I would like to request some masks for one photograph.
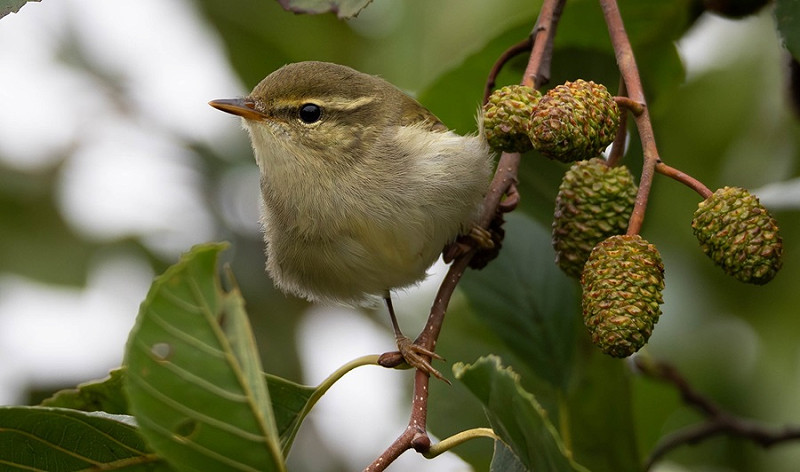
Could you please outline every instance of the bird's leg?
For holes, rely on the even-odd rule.
[[[389,313],[393,328],[399,353],[408,365],[416,369],[421,370],[439,379],[449,383],[431,364],[429,360],[436,359],[444,359],[434,352],[420,345],[415,343],[401,332],[393,307],[390,294],[387,294],[384,299]]]

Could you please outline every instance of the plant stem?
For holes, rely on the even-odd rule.
[[[505,51],[501,55],[494,64],[485,83],[483,99],[481,104],[486,104],[496,84],[496,79],[502,69],[507,62],[521,53],[531,50],[533,43],[533,32],[531,35],[522,41],[510,47]]]
[[[765,448],[784,442],[800,439],[800,426],[789,425],[778,428],[770,427],[745,418],[738,417],[724,410],[714,402],[693,388],[687,380],[671,365],[653,360],[644,356],[637,356],[634,361],[639,372],[652,378],[673,384],[678,390],[684,403],[697,410],[706,417],[706,421],[683,428],[664,437],[651,452],[645,463],[644,470],[650,470],[658,460],[677,447],[687,444],[696,444],[715,435],[724,434],[749,440]]]
[[[655,169],[656,171],[673,179],[689,187],[694,190],[705,199],[712,195],[714,193],[700,181],[681,171],[667,165],[662,162],[657,162]]]
[[[627,113],[622,112],[620,118],[619,127],[615,136],[609,156],[606,163],[610,167],[616,167],[619,163],[625,153],[625,147],[627,139]],[[620,77],[618,92],[618,96],[625,96],[627,92],[624,80]]]
[[[464,431],[463,431],[440,441],[440,442],[430,448],[428,452],[424,454],[426,458],[431,459],[471,439],[486,437],[496,440],[500,439],[491,428],[476,428]]]
[[[616,0],[600,0],[601,6],[617,61],[627,92],[628,97],[641,105],[641,111],[639,115],[634,114],[635,122],[643,148],[644,162],[638,190],[633,211],[628,226],[627,234],[631,235],[640,233],[643,222],[656,164],[660,160],[658,154],[651,122],[638,69]]]
[[[306,409],[310,410],[319,399],[323,395],[339,380],[346,374],[358,367],[369,365],[378,365],[379,355],[366,355],[350,361],[340,367],[321,382],[316,388],[314,394],[309,398]]]
[[[533,31],[532,36],[534,42],[529,62],[522,79],[522,84],[538,90],[541,86],[549,81],[550,75],[550,68],[553,49],[553,40],[555,36],[557,25],[560,19],[566,0],[546,0],[543,4]]]

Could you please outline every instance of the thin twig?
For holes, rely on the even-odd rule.
[[[677,181],[693,189],[705,199],[712,195],[714,193],[701,182],[693,177],[679,170],[667,165],[660,161],[659,161],[655,168],[656,171]]]
[[[532,33],[534,43],[529,62],[522,79],[522,84],[538,90],[543,85],[549,81],[554,39],[558,22],[563,11],[566,0],[547,0],[543,4],[536,24]]]
[[[615,96],[614,99],[618,106],[626,109],[631,111],[634,116],[638,116],[642,114],[645,108],[644,104],[624,96]]]
[[[643,148],[644,162],[637,195],[633,211],[630,217],[627,234],[639,234],[643,223],[656,165],[659,159],[652,126],[645,98],[642,84],[629,39],[626,33],[621,15],[616,0],[600,0],[601,7],[606,22],[618,65],[627,90],[627,97],[641,105],[642,109],[640,114],[634,115],[637,128]]]
[[[504,66],[508,62],[513,58],[520,54],[531,50],[533,43],[533,34],[516,44],[513,45],[503,52],[491,69],[484,88],[484,93],[482,103],[486,104],[496,84],[497,77]]]
[[[625,153],[625,147],[627,139],[627,113],[621,113],[619,125],[607,161],[607,165],[610,167],[614,167],[618,165]],[[618,92],[618,96],[626,96],[627,92],[624,80],[620,77]]]
[[[652,378],[670,383],[677,388],[684,403],[697,410],[706,417],[706,421],[680,429],[664,437],[651,452],[645,463],[644,469],[649,470],[669,452],[683,445],[693,445],[720,434],[737,437],[751,441],[765,448],[784,442],[800,439],[800,426],[790,425],[779,428],[767,426],[749,419],[738,417],[724,410],[713,401],[694,389],[684,377],[671,365],[640,356],[634,362],[640,372]]]

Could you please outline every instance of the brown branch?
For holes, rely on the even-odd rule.
[[[626,109],[630,111],[635,116],[639,116],[644,112],[645,106],[643,103],[636,101],[624,96],[615,96],[614,99],[618,106]]]
[[[541,86],[549,81],[554,39],[558,22],[563,11],[566,0],[546,0],[543,4],[536,24],[532,33],[534,43],[529,62],[522,79],[522,84],[538,90]]]
[[[616,0],[599,0],[608,29],[611,41],[619,68],[627,90],[627,97],[641,105],[642,109],[640,114],[634,115],[637,128],[643,148],[644,159],[643,168],[635,203],[628,227],[627,234],[638,234],[642,226],[656,165],[659,159],[650,118],[638,69]]]
[[[770,427],[749,419],[738,417],[724,410],[717,404],[694,389],[684,377],[671,365],[639,356],[633,361],[640,372],[652,378],[670,383],[677,388],[684,403],[697,410],[706,417],[706,421],[680,429],[664,437],[651,452],[645,463],[644,469],[649,470],[670,451],[686,444],[693,445],[720,434],[737,437],[751,441],[763,447],[767,448],[782,442],[800,439],[800,426],[788,425],[781,428]]]
[[[492,67],[484,87],[484,93],[482,103],[486,104],[496,84],[497,77],[502,69],[509,60],[524,52],[530,51],[533,45],[533,36],[532,34],[522,41],[510,47],[505,51],[501,55]]]
[[[414,379],[414,392],[409,422],[407,427],[383,453],[371,464],[364,469],[365,472],[379,472],[383,470],[409,448],[424,453],[429,449],[431,444],[426,425],[427,418],[429,375],[417,369]],[[549,69],[553,38],[559,18],[566,0],[545,0],[532,35],[534,43],[522,84],[537,88],[549,78]],[[477,249],[473,248],[457,256],[451,264],[447,274],[438,291],[425,326],[415,342],[433,352],[443,324],[448,304],[454,291]],[[483,204],[483,211],[477,224],[487,229],[495,217],[505,196],[517,197],[516,185],[520,158],[520,153],[501,153],[496,170]]]
[[[679,170],[669,166],[660,161],[659,161],[655,168],[657,172],[669,177],[685,185],[694,190],[705,199],[712,195],[714,193],[701,182],[693,177]]]
[[[627,138],[627,113],[621,113],[619,125],[617,130],[607,162],[608,167],[613,167],[617,166],[624,155],[625,151],[625,146]],[[620,77],[618,94],[620,97],[625,96],[627,92],[624,80]]]

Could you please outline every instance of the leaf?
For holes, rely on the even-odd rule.
[[[572,461],[556,429],[549,419],[547,413],[531,393],[527,392],[520,386],[518,375],[509,368],[502,365],[498,356],[491,355],[478,359],[472,366],[459,363],[453,366],[453,371],[457,379],[464,383],[483,405],[493,429],[528,470],[565,471],[586,471],[586,469]]]
[[[574,355],[579,310],[573,282],[558,269],[554,262],[549,232],[533,221],[521,215],[509,214],[505,225],[506,235],[499,257],[481,271],[470,271],[465,274],[461,283],[476,315],[493,331],[498,335],[513,353],[543,379],[562,390],[566,390],[571,374]]]
[[[284,456],[288,454],[295,436],[303,420],[309,411],[311,406],[309,402],[317,388],[298,384],[274,375],[266,374],[266,378],[270,393],[276,422],[276,427],[280,437],[281,446]]]
[[[566,412],[572,433],[571,444],[575,459],[584,464],[590,464],[593,472],[610,472],[628,470],[640,470],[641,464],[637,447],[636,429],[634,425],[630,373],[625,361],[609,357],[593,346],[586,335],[578,357],[575,377],[567,399]]]
[[[774,13],[779,32],[783,38],[785,46],[791,53],[794,58],[800,60],[800,0],[776,0]]]
[[[0,19],[10,13],[17,13],[21,9],[23,5],[30,1],[35,1],[37,2],[41,0],[0,0]]]
[[[156,451],[179,470],[257,470],[262,471],[285,470],[266,384],[262,376],[258,358],[238,291],[223,293],[215,270],[217,254],[225,245],[209,244],[195,247],[162,275],[157,277],[140,309],[136,324],[129,337],[126,352],[128,371],[126,389],[131,411],[138,421],[142,434]]]
[[[150,451],[137,433],[131,417],[94,412],[89,413],[69,409],[42,407],[18,407],[0,407],[0,467],[4,470],[45,470],[49,471],[70,470],[173,471],[169,466]]]
[[[337,17],[341,19],[348,19],[357,16],[373,0],[277,0],[280,5],[286,10],[296,13],[309,14],[316,14],[332,12],[337,14]]]
[[[74,389],[61,390],[42,402],[40,406],[66,408],[85,411],[101,411],[111,414],[128,414],[128,405],[123,392],[124,374],[124,368],[119,368],[111,371],[108,377],[102,380],[87,382],[79,385]]]
[[[501,441],[495,441],[495,447],[490,468],[490,472],[526,472],[529,470],[520,462],[518,457]]]

